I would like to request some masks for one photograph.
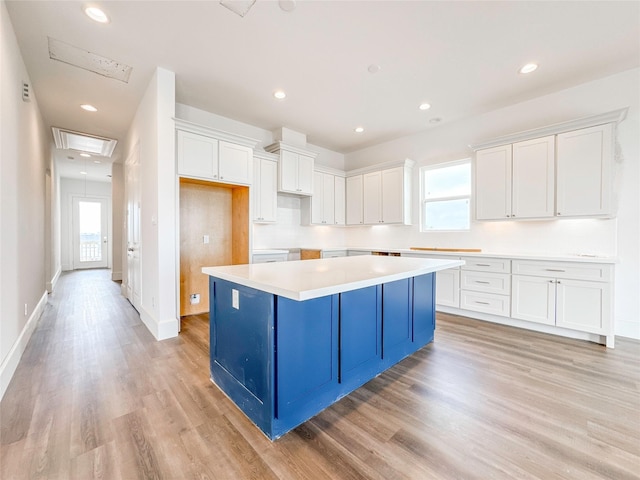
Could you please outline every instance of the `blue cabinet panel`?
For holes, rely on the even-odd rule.
[[[337,308],[334,313],[334,305],[337,301],[337,296],[329,296],[300,302],[277,296],[276,323],[276,353],[277,408],[276,413],[279,417],[292,405],[313,394],[329,383],[337,383]]]
[[[435,273],[423,275],[414,278],[413,301],[413,339],[415,343],[423,345],[433,340],[435,325]]]
[[[396,361],[403,358],[414,350],[413,346],[412,323],[413,318],[412,311],[412,279],[405,279],[383,284],[382,317],[382,329],[383,347],[382,356],[385,361]]]
[[[359,379],[364,378],[372,371],[377,369],[377,363],[381,356],[381,285],[351,291],[340,294],[340,381],[344,383],[354,382],[362,384]]]

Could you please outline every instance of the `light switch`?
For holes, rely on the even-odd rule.
[[[235,289],[232,289],[232,307],[236,309],[239,309],[239,291]]]
[[[205,244],[209,244],[209,235],[204,235],[203,238],[203,243]]]

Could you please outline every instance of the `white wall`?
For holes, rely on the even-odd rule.
[[[156,338],[161,339],[176,336],[178,332],[179,320],[177,309],[177,258],[176,239],[178,230],[176,207],[177,183],[175,163],[175,126],[173,120],[175,113],[175,74],[159,67],[152,78],[139,106],[127,136],[123,158],[128,158],[139,144],[140,174],[140,209],[141,307],[140,315],[142,320]],[[126,256],[123,256],[123,281],[126,277]],[[122,237],[128,235],[125,230]]]
[[[108,217],[108,229],[109,245],[112,245],[111,212],[111,186],[110,182],[106,182],[86,181],[77,179],[65,178],[60,178],[60,219],[61,241],[61,257],[62,271],[68,271],[73,270],[73,218],[72,214],[73,198],[85,196],[95,198],[107,199],[108,210],[106,213]],[[108,268],[112,267],[112,259],[111,248],[108,248]]]
[[[112,226],[112,240],[111,244],[112,254],[112,280],[117,281],[122,280],[123,248],[124,214],[125,208],[124,203],[124,168],[122,164],[116,163],[112,163],[112,169],[111,192]]]
[[[545,254],[551,253],[562,254],[587,253],[619,257],[619,262],[616,268],[616,334],[640,339],[640,279],[639,242],[640,201],[638,194],[640,183],[639,167],[640,159],[639,133],[640,101],[639,97],[640,69],[635,69],[481,115],[448,124],[420,133],[346,155],[347,168],[352,169],[387,161],[408,158],[415,160],[413,188],[413,226],[401,227],[361,227],[348,230],[348,245],[353,246],[390,247],[402,248],[414,246],[459,247],[481,248],[485,251],[510,253],[525,252]],[[473,153],[468,145],[499,136],[606,112],[630,106],[627,118],[618,127],[618,141],[624,162],[619,166],[617,192],[619,200],[619,211],[616,219],[570,219],[522,222],[474,222],[467,233],[419,233],[419,179],[417,173],[422,166],[471,157]]]
[[[51,168],[50,133],[46,130],[34,94],[30,102],[23,102],[21,96],[22,81],[29,79],[4,2],[0,2],[0,235],[0,399],[6,389],[46,302],[46,268],[45,249],[51,248],[51,242],[45,238],[45,210],[47,170]],[[50,183],[48,187],[52,193],[56,186]]]

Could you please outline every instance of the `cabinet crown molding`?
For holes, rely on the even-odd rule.
[[[627,107],[596,115],[590,116],[524,131],[498,137],[480,143],[468,145],[474,151],[485,149],[518,142],[571,131],[609,123],[613,123],[617,124],[621,122],[625,119],[629,107]]]
[[[273,161],[277,162],[279,160],[279,156],[276,154],[263,151],[259,150],[254,150],[253,155],[256,158]]]
[[[302,148],[279,141],[264,147],[264,151],[271,153],[278,153],[282,150],[284,150],[314,158],[317,157],[318,153]]]
[[[410,159],[406,159],[402,161],[390,161],[373,165],[368,166],[356,169],[348,170],[345,173],[347,177],[378,171],[401,166],[412,169],[416,162]]]
[[[232,133],[220,130],[207,126],[191,122],[178,118],[174,118],[176,130],[180,130],[207,136],[220,140],[244,146],[251,148],[255,148],[259,141],[255,139]]]

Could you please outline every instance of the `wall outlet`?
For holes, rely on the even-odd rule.
[[[235,289],[232,289],[232,307],[235,309],[239,309],[239,291]]]
[[[25,303],[24,306],[24,315],[27,316],[28,314],[28,304]]]
[[[209,244],[209,235],[203,235],[203,243],[205,244]]]
[[[190,295],[190,303],[191,305],[195,305],[200,303],[200,294],[196,293]]]

